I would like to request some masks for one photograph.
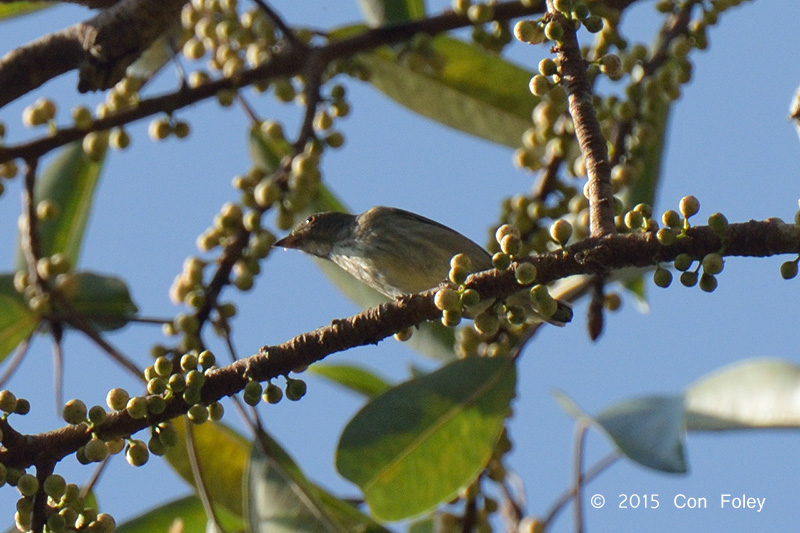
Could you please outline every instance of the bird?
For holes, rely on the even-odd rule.
[[[473,273],[493,268],[492,257],[485,249],[464,235],[440,223],[415,213],[394,207],[377,206],[357,215],[339,212],[324,212],[311,215],[284,237],[276,241],[272,246],[298,250],[331,261],[352,276],[391,299],[426,291],[437,287],[448,278],[451,257],[462,253],[470,259]],[[567,307],[570,316],[565,320],[559,319],[556,323],[561,326],[571,318],[571,309]],[[481,309],[485,309],[494,301],[489,299]]]

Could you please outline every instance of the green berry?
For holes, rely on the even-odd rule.
[[[506,254],[513,256],[519,254],[521,250],[522,246],[522,242],[521,238],[517,235],[509,234],[504,236],[500,242],[500,246],[502,251]]]
[[[0,390],[0,410],[7,413],[12,413],[16,408],[17,400],[15,396],[11,391],[7,390]]]
[[[796,259],[791,261],[787,261],[781,264],[780,271],[783,279],[791,279],[797,276],[798,272],[798,263]]]
[[[152,435],[148,441],[148,451],[152,454],[156,456],[163,456],[166,452],[168,448],[160,439],[157,435]]]
[[[590,15],[583,20],[583,24],[587,31],[591,33],[597,33],[602,29],[603,25],[603,21],[601,17],[597,15]]]
[[[520,325],[524,323],[527,319],[527,314],[523,308],[519,306],[509,306],[506,311],[506,318],[509,322],[514,325]]]
[[[208,350],[203,350],[198,356],[198,364],[204,369],[208,369],[215,364],[215,357],[213,353]]]
[[[282,399],[283,395],[282,389],[278,386],[270,382],[267,386],[263,394],[263,398],[267,403],[274,404],[278,403]]]
[[[703,273],[700,277],[699,283],[699,287],[705,292],[712,293],[717,287],[718,283],[716,278],[714,275]]]
[[[298,379],[287,379],[286,392],[286,396],[288,400],[296,401],[303,397],[307,391],[307,385],[304,380]]]
[[[460,310],[444,310],[442,316],[441,321],[444,326],[449,327],[453,327],[457,326],[460,322],[462,317]]]
[[[560,23],[554,21],[550,21],[545,25],[544,31],[545,37],[549,40],[556,41],[560,40],[563,36],[563,28]]]
[[[680,228],[682,224],[682,220],[680,215],[677,211],[669,210],[664,212],[662,216],[662,221],[665,226],[675,229]]]
[[[542,28],[535,22],[531,20],[523,20],[517,22],[514,27],[514,35],[519,41],[531,44],[537,44],[543,42],[544,38],[544,34]]]
[[[697,284],[698,280],[698,274],[693,271],[686,271],[681,274],[680,279],[681,284],[687,287],[693,287]]]
[[[173,363],[168,357],[164,356],[159,356],[155,361],[153,365],[155,372],[159,377],[166,378],[172,374],[173,367]]]
[[[654,283],[658,286],[662,288],[668,288],[672,281],[672,273],[668,270],[658,267],[655,272],[653,278]]]
[[[529,263],[519,263],[515,270],[515,278],[517,282],[521,285],[529,285],[535,281],[537,274],[537,269],[533,264]]]
[[[196,424],[202,424],[208,420],[208,409],[203,405],[198,403],[191,406],[188,411],[187,416],[192,423]],[[252,383],[258,383],[256,382],[249,382]]]
[[[573,231],[572,225],[566,220],[562,219],[558,219],[550,226],[550,235],[553,240],[562,246],[566,245],[572,235]]]
[[[473,267],[472,261],[469,256],[463,253],[460,253],[453,256],[450,261],[450,268],[462,268],[468,271],[472,271]]]
[[[461,293],[460,298],[460,305],[467,308],[472,307],[480,303],[480,294],[476,290],[472,289],[466,289]]]
[[[173,424],[170,422],[163,422],[157,426],[159,440],[167,446],[170,447],[177,445],[179,440],[179,435]]]
[[[660,228],[657,233],[656,236],[659,243],[665,246],[668,246],[672,244],[676,241],[677,237],[675,233],[672,229],[668,228]]]
[[[97,437],[92,437],[84,447],[85,458],[91,462],[99,462],[104,460],[109,454],[109,452],[105,442]]]
[[[129,444],[126,453],[126,460],[133,466],[142,466],[149,460],[149,453],[147,445],[142,440],[132,440]]]
[[[256,381],[250,381],[244,386],[243,397],[244,401],[249,405],[254,406],[258,404],[261,398],[262,391],[262,387],[260,383]]]
[[[541,74],[537,74],[532,77],[529,83],[529,89],[532,94],[536,96],[542,97],[549,93],[552,87],[549,80],[545,76]]]
[[[498,243],[502,243],[503,238],[508,235],[513,235],[520,239],[521,235],[520,230],[516,226],[509,224],[504,224],[497,229],[495,233],[495,238]]]
[[[36,477],[30,474],[26,473],[20,476],[17,482],[17,488],[21,495],[28,497],[33,497],[39,489],[39,483]]]
[[[139,396],[130,398],[126,405],[126,411],[128,415],[135,419],[139,419],[143,418],[147,415],[148,411],[147,400],[143,397],[137,397]]]
[[[558,74],[558,66],[555,61],[551,58],[548,57],[543,59],[539,62],[538,67],[539,73],[543,76],[552,76]]]
[[[443,288],[436,292],[434,299],[434,303],[437,309],[444,311],[449,309],[451,310],[460,308],[460,301],[458,292],[450,288]]]
[[[79,424],[85,421],[87,416],[87,409],[85,404],[79,399],[72,399],[66,403],[62,411],[62,417],[67,423],[75,425]]]
[[[181,393],[185,390],[186,386],[185,376],[182,374],[174,374],[170,376],[168,383],[169,387],[172,392],[177,394]]]
[[[677,255],[674,261],[674,266],[677,270],[681,271],[685,271],[689,269],[692,265],[693,261],[692,257],[684,253],[682,253]]]
[[[456,267],[450,269],[448,276],[451,282],[457,285],[463,284],[470,272],[464,268]]]
[[[510,267],[511,261],[511,257],[507,254],[503,252],[498,252],[493,255],[492,259],[493,267],[499,270],[504,270]]]
[[[724,265],[724,261],[721,255],[717,253],[708,254],[703,258],[702,263],[704,273],[710,275],[714,275],[718,274],[723,271]]]
[[[693,196],[688,195],[683,197],[680,201],[679,205],[679,209],[682,215],[687,219],[694,215],[699,211],[700,205],[698,200]]]
[[[166,410],[167,404],[166,400],[163,396],[157,395],[150,395],[146,397],[147,407],[148,412],[157,415],[162,413]]]
[[[625,214],[624,221],[626,227],[630,229],[637,229],[641,228],[644,222],[644,218],[640,212],[634,211],[630,211]]]
[[[93,426],[98,426],[104,423],[107,418],[107,414],[106,409],[99,405],[95,405],[90,408],[88,412],[88,417]]]
[[[167,387],[167,381],[162,377],[154,377],[148,381],[147,388],[148,393],[155,395],[161,394],[166,391]]]
[[[206,380],[205,375],[201,372],[197,370],[191,370],[186,373],[186,388],[199,389],[204,385]]]
[[[722,237],[725,233],[728,227],[728,222],[726,218],[723,214],[719,213],[715,213],[710,215],[708,219],[708,225],[717,236]]]
[[[44,480],[43,486],[45,493],[51,498],[57,502],[66,491],[66,481],[61,475],[55,474],[51,474]]]
[[[222,419],[224,415],[224,409],[223,405],[219,402],[214,402],[208,406],[207,411],[208,409],[208,415],[210,420],[214,421],[218,421]]]

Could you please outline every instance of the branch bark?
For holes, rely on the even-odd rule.
[[[563,250],[525,259],[537,267],[537,283],[545,283],[577,274],[595,274],[628,267],[646,267],[658,262],[672,261],[679,253],[686,253],[696,258],[720,251],[724,244],[724,255],[758,257],[800,253],[800,227],[773,219],[731,224],[721,238],[708,226],[692,227],[672,245],[666,246],[659,243],[654,233],[617,234],[603,237],[590,237]],[[266,381],[321,360],[330,355],[353,347],[377,343],[396,332],[427,320],[437,319],[442,314],[434,305],[432,292],[413,295],[369,309],[348,318],[335,320],[329,325],[300,335],[279,345],[262,347],[259,353],[207,373],[201,401],[207,404],[241,391],[250,379]],[[25,468],[42,461],[57,461],[74,452],[91,438],[92,431],[86,425],[68,426],[35,435],[24,435],[15,431],[6,418],[0,418],[0,429],[3,435],[0,462],[10,467]],[[100,438],[107,439],[131,435],[152,425],[184,414],[190,407],[180,397],[170,399],[164,413],[134,420],[125,412],[112,413],[104,424],[94,429]],[[484,297],[503,298],[519,290],[513,268],[506,270],[492,270],[470,276],[465,286],[476,289]]]

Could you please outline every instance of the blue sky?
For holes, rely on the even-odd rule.
[[[585,303],[576,307],[576,319],[568,328],[545,328],[523,355],[510,435],[515,445],[509,465],[524,480],[530,513],[544,515],[571,480],[573,421],[554,402],[551,391],[561,388],[590,413],[632,396],[678,392],[702,375],[737,360],[766,355],[797,361],[800,332],[797,323],[798,281],[782,281],[778,269],[784,258],[755,259],[729,258],[714,295],[676,285],[665,291],[649,285],[650,312],[642,313],[627,297],[621,311],[607,316],[606,332],[596,344],[585,333]],[[766,13],[749,4],[722,15],[720,24],[709,31],[710,49],[695,55],[694,77],[674,109],[656,212],[676,207],[683,194],[694,194],[701,202],[700,220],[719,210],[733,222],[777,216],[789,221],[798,207],[800,152],[797,134],[785,117],[799,79],[787,60],[800,45],[796,27],[800,5],[782,1],[782,11]],[[143,315],[165,317],[177,312],[165,293],[186,255],[196,253],[194,242],[224,201],[237,198],[229,180],[250,167],[245,139],[248,121],[238,108],[223,110],[210,101],[177,113],[194,127],[188,140],[153,144],[146,136],[147,121],[131,126],[132,148],[109,156],[86,237],[81,267],[126,277]],[[411,114],[361,82],[346,80],[353,115],[338,124],[347,139],[344,149],[327,153],[322,168],[326,180],[356,213],[378,204],[399,206],[436,219],[483,243],[504,197],[529,190],[533,177],[512,167],[510,149],[490,145]],[[594,530],[767,530],[800,520],[796,431],[688,435],[689,475],[662,475],[626,461],[618,463],[585,489],[606,496],[606,508],[586,511],[587,524]],[[227,293],[241,309],[233,332],[241,356],[357,311],[301,253],[277,252],[262,265],[263,276],[249,294]],[[261,407],[267,429],[292,453],[312,479],[335,491],[354,496],[356,489],[334,472],[333,449],[343,426],[360,406],[360,399],[308,375],[309,393],[301,402]],[[135,470],[119,458],[101,480],[99,497],[102,507],[122,521],[160,501],[188,493],[189,488],[155,463]],[[111,386],[137,387],[79,335],[66,336],[65,396],[101,404]],[[38,337],[10,388],[32,402],[32,414],[16,420],[21,431],[38,432],[59,426],[54,411],[50,347],[46,338]],[[0,117],[9,127],[11,143],[32,136],[19,122],[22,108],[44,94],[58,97],[60,120],[65,123],[70,108],[78,102],[93,106],[102,96],[73,94],[77,76],[71,72],[1,110]],[[333,360],[363,364],[394,380],[404,379],[410,364],[434,365],[392,340],[333,356]],[[88,16],[83,8],[59,7],[2,25],[1,52]],[[275,1],[274,5],[290,23],[322,28],[360,19],[355,3]],[[15,180],[0,199],[0,265],[10,269],[21,183]],[[158,327],[136,325],[108,337],[143,367],[150,345],[163,339]],[[288,133],[297,130],[298,107],[250,94],[249,101],[262,116],[283,119]],[[652,2],[641,2],[623,27],[633,39],[649,40],[657,24]],[[719,509],[722,493],[767,498],[763,511]],[[659,494],[659,509],[618,509],[621,494]],[[519,45],[512,50],[514,60],[533,69],[547,50]],[[708,498],[708,510],[676,510],[672,499],[679,494]],[[588,439],[587,465],[611,450],[606,439],[594,431]],[[84,479],[90,472],[69,458],[58,469],[72,481]],[[149,91],[160,92],[178,87],[172,69],[166,69]],[[16,494],[0,488],[0,516],[11,517]],[[573,520],[567,509],[553,531],[569,531]],[[766,28],[754,29],[756,14],[771,16]],[[430,1],[429,12],[440,12],[448,3]],[[226,422],[239,424],[229,408]]]

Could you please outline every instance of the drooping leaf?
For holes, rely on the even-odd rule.
[[[135,315],[138,309],[133,301],[128,288],[124,281],[118,277],[90,272],[76,272],[75,277],[75,287],[68,292],[68,300],[75,311],[84,316],[97,328],[102,331],[108,331],[118,329],[126,325]]]
[[[391,385],[383,379],[365,368],[360,366],[348,364],[336,364],[323,362],[310,366],[309,371],[325,378],[368,398],[373,398],[389,389]]]
[[[455,129],[510,147],[519,147],[523,133],[532,126],[531,119],[533,108],[540,100],[529,92],[528,86],[532,73],[496,55],[452,37],[441,34],[430,41],[430,61],[440,67],[412,68],[399,61],[391,48],[386,47],[358,56],[370,72],[369,82],[386,95],[415,112]],[[350,26],[333,32],[334,39],[352,36],[359,28]]]
[[[206,530],[208,520],[199,498],[195,496],[187,496],[173,501],[151,510],[118,526],[115,530],[118,533],[140,533],[167,532],[177,524],[183,525],[180,531],[191,532],[201,532]],[[243,526],[242,520],[228,512],[223,508],[216,508],[215,512],[217,517],[226,531],[232,531],[241,530]]]
[[[91,205],[102,167],[102,160],[96,161],[89,159],[84,153],[81,142],[73,142],[62,149],[56,157],[37,179],[34,194],[35,201],[49,200],[55,204],[58,214],[53,219],[40,221],[38,227],[42,256],[49,256],[59,252],[65,254],[72,266],[76,266],[86,226],[91,210]],[[15,263],[17,271],[26,268],[25,260],[18,240]]]
[[[562,391],[555,391],[554,396],[559,405],[571,416],[577,419],[585,419],[599,426],[612,440],[618,449],[628,458],[646,467],[669,473],[684,473],[687,469],[684,448],[685,425],[684,421],[683,396],[657,396],[637,398],[619,403],[605,410],[596,416],[589,415]]]
[[[620,403],[595,416],[595,420],[609,435],[617,446],[627,457],[646,467],[669,473],[685,473],[687,468],[684,450],[685,425],[684,421],[683,396],[658,396],[638,398]]]
[[[269,138],[262,132],[258,126],[253,126],[249,132],[249,142],[248,144],[251,158],[255,164],[269,173],[275,172],[280,167],[281,159],[291,153],[291,145],[285,140],[277,140]]]
[[[423,18],[425,14],[424,0],[358,0],[358,4],[364,16],[365,20],[370,27],[389,26],[418,19]]]
[[[30,309],[21,296],[13,287],[13,275],[3,273],[0,277],[0,361],[4,360],[20,343],[34,332],[41,318]]]
[[[243,516],[243,480],[250,453],[250,444],[244,437],[225,425],[217,422],[207,422],[201,425],[192,426],[195,445],[211,501],[216,505],[220,505],[236,516]],[[194,487],[194,482],[185,441],[185,425],[183,419],[175,419],[174,424],[180,438],[178,444],[168,449],[165,458],[181,477]]]
[[[254,445],[247,471],[246,488],[246,513],[251,533],[318,533],[359,531],[376,533],[386,531],[381,526],[351,506],[316,486],[308,480],[294,461],[282,447],[267,434],[262,434]]]
[[[757,358],[743,361],[724,367],[702,378],[688,387],[686,391],[686,417],[688,429],[698,431],[777,428],[800,428],[800,366],[788,361],[774,358]]]
[[[504,357],[490,358],[475,358],[453,361],[434,372],[398,385],[367,404],[346,426],[337,447],[336,464],[339,472],[360,487],[373,514],[382,520],[399,520],[418,515],[455,496],[459,490],[470,483],[486,465],[501,434],[505,419],[510,413],[510,403],[515,394],[516,370],[512,360]]]

